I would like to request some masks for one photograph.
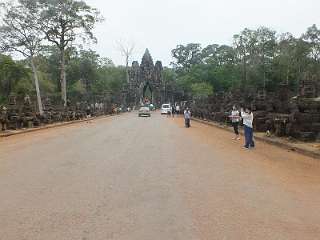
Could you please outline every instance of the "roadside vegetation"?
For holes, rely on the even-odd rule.
[[[69,0],[65,1],[53,0],[20,0],[13,3],[7,2],[0,5],[2,11],[0,29],[0,104],[6,102],[10,94],[23,95],[28,94],[37,97],[40,114],[41,110],[41,97],[49,96],[59,99],[64,106],[69,99],[79,99],[96,95],[119,95],[126,80],[126,67],[115,66],[110,59],[101,57],[97,52],[84,48],[80,42],[89,42],[93,43],[97,41],[92,32],[96,23],[104,21],[98,10],[89,6],[83,1]]]
[[[68,98],[80,98],[85,96],[104,95],[120,96],[128,79],[128,60],[125,67],[115,66],[111,59],[101,57],[99,54],[89,49],[84,49],[80,42],[93,42],[97,41],[92,31],[95,24],[104,21],[98,10],[89,6],[83,1],[69,0],[65,1],[53,0],[19,0],[13,3],[5,3],[1,4],[2,11],[0,29],[0,103],[6,102],[10,94],[22,95],[26,94],[37,96],[40,113],[41,98],[45,96],[54,96],[61,99],[62,104],[67,104]],[[320,65],[320,30],[314,25],[307,29],[305,33],[297,38],[290,33],[280,34],[273,30],[266,27],[261,27],[257,29],[245,29],[239,33],[234,35],[232,45],[211,44],[207,46],[202,46],[196,42],[177,46],[172,51],[173,62],[170,67],[164,69],[163,77],[166,92],[182,100],[196,98],[204,98],[215,93],[240,89],[244,91],[275,91],[281,83],[286,83],[292,92],[297,93],[299,81],[303,73],[307,72],[319,77]]]
[[[176,89],[186,97],[191,96],[197,97],[210,95],[214,92],[225,92],[235,89],[240,89],[244,91],[255,91],[259,90],[270,91],[276,90],[280,84],[284,83],[288,85],[291,91],[295,93],[298,91],[298,85],[303,73],[307,72],[315,76],[319,76],[320,66],[320,31],[316,25],[312,25],[301,37],[296,37],[289,33],[280,34],[273,30],[266,27],[261,27],[255,30],[249,29],[245,29],[239,33],[233,36],[233,45],[227,45],[212,44],[204,47],[197,43],[192,43],[184,45],[178,45],[172,52],[173,60],[172,67],[175,74],[171,74],[171,81]]]

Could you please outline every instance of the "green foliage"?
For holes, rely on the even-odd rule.
[[[119,95],[123,89],[123,87],[126,83],[126,71],[124,67],[116,67],[109,58],[102,58],[95,52],[91,50],[84,50],[68,49],[67,54],[67,65],[68,93],[72,99],[80,99],[84,96],[101,95],[107,94],[112,95]],[[22,96],[26,94],[35,95],[35,90],[32,78],[31,70],[28,66],[28,60],[14,61],[10,56],[0,55],[0,103],[5,101],[10,94],[17,94]],[[35,58],[35,63],[38,68],[38,72],[40,87],[43,96],[58,96],[60,91],[59,80],[59,68],[58,70],[59,60],[57,48],[52,48],[46,55],[40,55]],[[172,70],[171,74],[175,74]]]
[[[173,84],[176,80],[177,76],[176,72],[172,69],[167,67],[164,67],[163,72],[163,81],[167,84]]]
[[[101,94],[108,93],[119,94],[123,87],[126,82],[126,70],[124,67],[104,66],[99,68],[97,74],[98,74],[98,78],[94,85],[93,86],[92,90],[94,94]]]
[[[225,91],[229,91],[236,88],[261,90],[276,91],[280,83],[287,83],[293,92],[297,92],[299,80],[304,72],[308,72],[312,74],[320,75],[320,31],[316,25],[312,25],[300,38],[295,38],[289,33],[283,34],[278,37],[277,32],[265,27],[261,27],[255,30],[245,29],[238,34],[234,34],[234,42],[232,46],[211,44],[204,48],[197,44],[178,45],[171,53],[176,62],[172,64],[177,75],[176,86],[184,91],[185,96],[195,96],[194,84],[203,83],[211,85],[216,92]]]
[[[22,96],[27,94],[30,95],[34,95],[35,93],[35,91],[33,83],[31,78],[23,78],[19,80],[15,85],[12,92],[13,94],[20,95]]]
[[[10,56],[0,55],[0,101],[4,101],[10,94],[20,90],[25,88],[28,85],[30,88],[30,81],[31,83],[31,89],[32,87],[32,82],[30,76],[30,69],[26,68],[24,64],[22,63],[17,62],[13,61],[11,57]],[[30,89],[26,90],[29,91],[33,91]]]
[[[85,1],[69,0],[63,0],[65,1],[57,0],[32,0],[38,4],[38,9],[40,10],[41,22],[41,29],[46,35],[47,40],[57,45],[60,50],[64,49],[72,42],[79,37],[83,40],[89,39],[95,41],[92,31],[96,23],[102,21],[103,19],[98,10],[86,4]]]
[[[172,51],[172,55],[176,60],[176,67],[184,70],[188,70],[189,69],[194,65],[201,63],[202,58],[201,57],[201,46],[200,44],[190,43],[185,46],[183,45],[179,45],[174,49]]]
[[[72,85],[70,87],[69,93],[70,92],[74,95],[79,95],[77,96],[81,95],[80,96],[85,94],[86,93],[86,89],[85,86],[82,81],[79,80],[77,81]]]
[[[213,89],[212,85],[209,84],[204,82],[200,82],[202,83],[195,83],[191,84],[191,88],[193,96],[198,99],[201,98],[206,98],[211,95],[213,94]]]

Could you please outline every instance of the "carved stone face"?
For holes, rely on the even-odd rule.
[[[31,100],[29,95],[26,95],[24,99],[24,103],[27,105],[30,105],[31,104]]]

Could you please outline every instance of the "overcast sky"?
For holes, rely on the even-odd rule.
[[[136,47],[133,58],[140,61],[145,48],[149,48],[154,60],[160,60],[167,66],[172,60],[170,52],[177,44],[200,43],[204,46],[214,43],[223,44],[232,44],[232,36],[247,27],[252,29],[262,26],[267,26],[279,32],[290,32],[299,37],[312,24],[320,25],[320,0],[85,0],[88,4],[99,9],[106,20],[97,26],[95,32],[98,39],[98,45],[90,47],[104,57],[109,57],[117,64],[123,64],[124,60],[117,48],[116,42],[120,40],[135,43]]]

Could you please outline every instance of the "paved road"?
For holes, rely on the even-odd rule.
[[[250,151],[242,149],[240,142],[232,140],[232,133],[196,123],[189,129],[184,129],[182,119],[172,119],[155,114],[150,118],[138,118],[134,113],[99,120],[7,138],[0,140],[0,240],[105,240],[109,239],[124,240],[154,240],[238,239],[278,239],[320,239],[320,161],[310,159],[260,142],[257,149]]]

